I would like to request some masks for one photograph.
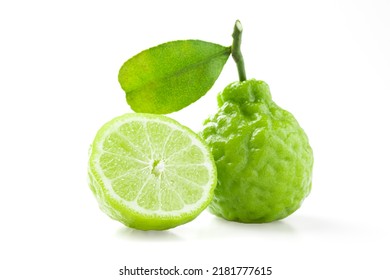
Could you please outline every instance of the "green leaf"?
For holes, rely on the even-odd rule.
[[[139,112],[165,114],[177,111],[189,105],[197,100],[205,94],[212,86],[218,77],[230,54],[231,48],[208,42],[197,40],[182,40],[165,43],[141,52],[124,63],[119,72],[118,79],[122,88],[126,93],[126,98],[127,102],[135,112]]]

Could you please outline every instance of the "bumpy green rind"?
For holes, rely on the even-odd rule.
[[[250,223],[258,223],[269,222],[287,217],[298,209],[311,190],[313,159],[313,153],[306,135],[292,114],[282,109],[272,101],[268,85],[264,81],[249,80],[244,82],[235,82],[226,87],[223,92],[218,95],[219,110],[215,115],[206,120],[201,135],[210,146],[217,166],[218,178],[218,183],[214,193],[214,197],[209,207],[210,211],[214,214],[229,220]]]

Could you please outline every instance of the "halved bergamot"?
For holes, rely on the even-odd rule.
[[[211,201],[217,181],[215,162],[209,149],[200,137],[188,128],[168,117],[160,115],[129,113],[113,119],[104,125],[98,132],[91,147],[89,161],[89,185],[98,201],[101,210],[112,218],[121,222],[129,227],[144,230],[165,230],[189,222],[199,215]]]

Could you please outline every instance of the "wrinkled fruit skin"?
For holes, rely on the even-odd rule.
[[[212,213],[228,220],[250,223],[263,223],[281,219],[286,217],[298,209],[311,190],[313,159],[313,154],[306,135],[292,114],[280,108],[272,101],[268,85],[264,81],[250,80],[242,82],[235,82],[226,87],[223,92],[218,95],[218,102],[219,110],[215,115],[206,120],[201,135],[210,146],[217,166],[218,176],[218,182],[213,199],[209,207]]]

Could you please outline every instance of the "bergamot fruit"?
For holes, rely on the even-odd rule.
[[[218,180],[213,199],[209,207],[212,213],[228,220],[250,223],[258,223],[269,222],[287,217],[298,209],[311,190],[313,159],[313,154],[307,136],[292,114],[281,108],[272,101],[268,85],[264,82],[256,80],[248,80],[230,84],[218,96],[218,103],[219,109],[216,114],[205,121],[202,136],[211,148],[217,168]]]
[[[190,221],[196,217],[206,208],[210,201],[216,184],[216,170],[213,158],[209,149],[200,137],[188,128],[165,116],[148,114],[125,114],[106,123],[98,132],[91,147],[89,162],[89,185],[97,200],[102,211],[112,218],[119,221],[129,227],[144,230],[162,230],[172,228]]]

